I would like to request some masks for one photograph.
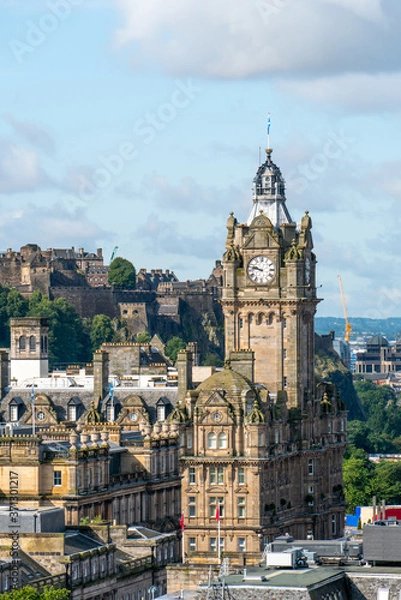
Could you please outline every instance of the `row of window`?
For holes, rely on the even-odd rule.
[[[197,552],[197,539],[194,537],[190,537],[188,540],[188,550],[191,552]],[[246,539],[241,537],[237,539],[237,551],[242,553],[246,551]],[[217,552],[217,537],[209,537],[209,552]],[[223,552],[225,549],[225,538],[220,536],[220,552]]]
[[[32,335],[30,336],[20,336],[18,340],[18,345],[19,351],[26,351],[28,348],[30,352],[36,352],[36,336]],[[47,352],[48,348],[48,339],[45,335],[41,337],[41,352]]]
[[[209,518],[216,518],[217,513],[221,519],[225,517],[224,497],[209,496]],[[246,514],[246,497],[237,497],[237,518],[245,518]],[[188,498],[188,517],[197,517],[197,510],[196,497],[190,496]]]
[[[209,485],[219,484],[225,484],[225,472],[224,467],[210,467],[208,471]],[[239,467],[237,471],[237,481],[238,485],[245,485],[245,467]],[[196,485],[196,471],[195,467],[190,467],[188,471],[188,479],[190,485]]]
[[[227,434],[224,432],[220,432],[217,436],[215,432],[210,432],[208,435],[207,443],[208,445],[208,449],[226,449],[227,447]]]

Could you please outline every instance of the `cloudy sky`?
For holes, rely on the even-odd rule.
[[[267,113],[271,113],[271,142],[275,159],[287,181],[287,202],[292,218],[298,222],[307,209],[312,217],[321,298],[318,316],[343,316],[337,276],[341,273],[350,315],[377,318],[401,316],[400,236],[401,224],[401,4],[400,0],[73,0],[0,0],[0,90],[0,250],[34,241],[43,247],[103,247],[107,261],[115,246],[138,267],[172,269],[181,280],[208,276],[224,249],[226,219],[232,209],[239,221],[245,221],[251,208],[251,185],[259,160],[259,148],[265,149]]]

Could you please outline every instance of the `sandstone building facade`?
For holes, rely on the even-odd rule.
[[[226,367],[193,390],[188,377],[186,389],[179,387],[177,407],[170,418],[179,425],[181,436],[182,506],[186,522],[186,553],[191,561],[215,560],[223,552],[237,562],[243,552],[259,561],[263,543],[286,531],[301,539],[310,534],[318,538],[330,538],[342,535],[345,505],[342,489],[342,461],[346,440],[346,410],[333,385],[321,384],[316,390],[314,378],[314,316],[317,303],[315,273],[316,258],[312,250],[311,219],[307,212],[298,226],[291,220],[286,204],[284,181],[268,150],[266,162],[260,167],[254,181],[253,206],[247,222],[240,225],[231,213],[228,220],[226,250],[223,259],[223,279],[222,302],[225,320]],[[183,350],[178,360],[180,377],[191,372],[191,355]],[[220,536],[217,528],[216,513],[220,518]]]

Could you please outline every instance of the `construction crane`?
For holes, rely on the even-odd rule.
[[[351,331],[352,333],[352,326],[348,319],[347,309],[345,299],[342,282],[342,280],[340,275],[338,275],[341,296],[344,314],[345,320],[345,342],[349,342]]]
[[[118,246],[115,246],[110,259],[110,263],[112,262],[115,257],[116,254],[118,250]]]

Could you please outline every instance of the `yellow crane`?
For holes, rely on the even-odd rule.
[[[350,335],[352,331],[352,326],[348,319],[347,309],[345,299],[342,282],[341,276],[339,274],[338,277],[341,296],[344,314],[345,320],[345,342],[349,342]]]

